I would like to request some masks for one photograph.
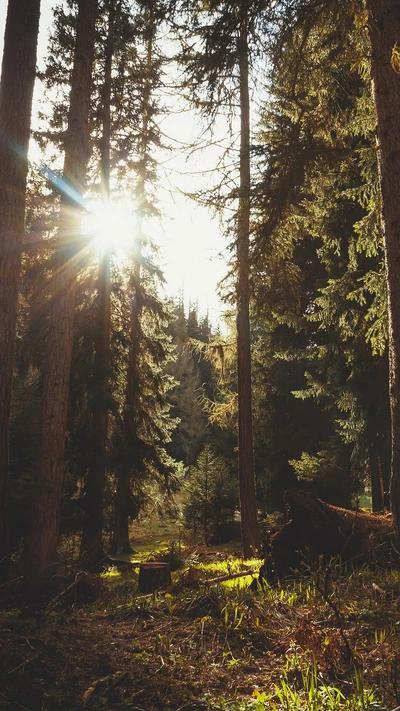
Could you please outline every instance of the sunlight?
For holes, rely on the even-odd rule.
[[[120,204],[106,207],[102,205],[93,206],[86,214],[84,228],[86,233],[91,236],[96,247],[96,250],[102,253],[108,250],[116,254],[126,253],[133,248],[135,233],[135,217],[131,207]]]

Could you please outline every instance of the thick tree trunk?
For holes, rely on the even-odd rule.
[[[104,495],[106,483],[107,446],[108,436],[109,380],[111,314],[110,309],[110,252],[108,245],[100,256],[97,301],[98,310],[93,373],[93,383],[92,434],[91,439],[92,459],[89,467],[85,491],[85,519],[82,533],[81,556],[87,566],[91,568],[104,561],[103,532]],[[110,151],[111,129],[111,80],[113,49],[113,30],[115,6],[115,0],[110,0],[109,9],[109,24],[104,67],[103,108],[103,130],[101,150],[101,167],[102,201],[105,208],[109,207],[110,197]]]
[[[377,133],[379,166],[382,201],[382,221],[385,250],[389,317],[389,390],[391,417],[392,450],[391,473],[391,504],[398,543],[400,540],[400,201],[399,197],[400,175],[400,134],[399,127],[400,105],[400,63],[398,55],[400,42],[400,5],[398,0],[366,0],[369,33],[371,45],[371,70],[377,120]]]
[[[14,348],[16,329],[18,294],[24,226],[26,183],[28,164],[27,159],[30,131],[33,92],[36,73],[37,44],[40,10],[40,0],[9,0],[5,34],[0,90],[0,533],[0,560],[9,555],[7,508],[9,430]]]
[[[237,233],[237,349],[238,391],[239,486],[242,528],[243,552],[245,558],[250,558],[256,555],[260,545],[260,538],[258,528],[254,468],[252,422],[252,399],[249,300],[249,248],[250,226],[250,116],[249,83],[248,48],[246,22],[243,20],[239,42],[240,102],[241,119],[240,170],[240,190]]]
[[[89,120],[92,67],[93,60],[97,9],[97,0],[80,0],[79,7],[68,125],[65,146],[64,174],[59,223],[56,268],[54,276],[46,362],[44,376],[41,439],[39,445],[30,532],[27,540],[25,570],[27,592],[33,592],[52,575],[52,566],[56,560],[59,525],[59,515],[64,474],[64,457],[70,370],[73,340],[73,328],[75,304],[76,280],[79,267],[79,237],[82,209],[82,196],[85,189],[86,169],[89,156]]]

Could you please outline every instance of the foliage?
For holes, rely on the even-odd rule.
[[[238,505],[236,489],[236,483],[232,478],[223,459],[215,455],[210,445],[206,444],[198,458],[195,467],[191,468],[185,487],[185,500],[183,510],[185,524],[195,539],[201,535],[203,542],[207,544],[212,536],[218,536],[218,529],[222,524],[233,520],[235,511]]]

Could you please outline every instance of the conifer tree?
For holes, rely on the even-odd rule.
[[[391,478],[391,503],[398,541],[400,539],[400,290],[398,265],[400,258],[398,232],[400,221],[400,202],[398,198],[398,188],[400,176],[400,140],[398,128],[398,118],[400,107],[400,8],[397,0],[367,0],[368,26],[371,48],[371,71],[377,123],[377,131],[379,172],[382,203],[382,226],[384,237],[389,319],[389,387],[392,443]]]
[[[138,515],[144,497],[143,486],[146,481],[163,482],[167,492],[177,471],[177,464],[167,453],[165,447],[170,440],[170,433],[176,424],[169,414],[170,406],[167,402],[166,396],[174,381],[163,371],[171,356],[171,347],[165,331],[170,317],[167,310],[157,296],[157,283],[161,276],[153,264],[151,254],[155,248],[145,231],[146,222],[159,213],[152,199],[152,186],[156,179],[156,164],[152,154],[154,149],[160,142],[160,131],[156,121],[159,110],[155,93],[161,82],[163,58],[158,45],[159,28],[164,18],[163,3],[154,3],[149,7],[146,2],[138,2],[137,30],[142,46],[138,53],[140,69],[138,73],[139,113],[141,120],[137,150],[136,229],[132,258],[133,264],[130,280],[131,288],[126,382],[123,407],[121,431],[115,437],[115,447],[123,451],[115,457],[115,471],[116,483],[114,520],[112,528],[111,551],[130,552],[129,521]]]
[[[8,4],[0,87],[0,312],[1,316],[0,333],[0,561],[9,556],[8,522],[7,509],[9,426],[13,368],[13,356],[15,343],[18,295],[24,228],[26,182],[28,167],[27,159],[30,130],[33,92],[36,73],[36,63],[40,8],[40,0],[9,0]]]
[[[192,3],[192,23],[191,30],[198,37],[201,49],[191,57],[183,55],[195,104],[203,107],[204,113],[213,118],[217,115],[220,103],[230,105],[236,96],[239,104],[240,122],[239,187],[235,194],[238,199],[236,234],[236,275],[238,387],[239,484],[241,505],[243,547],[244,557],[251,557],[259,547],[260,543],[257,520],[253,454],[250,328],[249,300],[250,296],[249,286],[250,198],[250,109],[249,86],[249,37],[256,38],[255,26],[261,15],[261,9],[265,3],[247,2],[237,3],[212,2],[204,4]],[[238,74],[238,83],[227,81],[227,77]]]
[[[387,402],[384,384],[386,332],[386,307],[382,276],[382,249],[377,221],[376,177],[370,92],[364,74],[361,17],[354,19],[354,5],[332,4],[320,9],[317,16],[307,13],[299,17],[295,26],[282,25],[275,53],[271,78],[272,98],[265,113],[260,138],[268,165],[264,180],[257,189],[261,215],[254,254],[257,309],[275,345],[274,371],[281,367],[275,355],[280,354],[289,373],[296,376],[289,389],[288,412],[296,412],[291,390],[306,403],[308,397],[323,414],[310,420],[310,430],[318,436],[313,441],[304,432],[303,445],[309,440],[304,456],[290,457],[300,477],[319,469],[334,496],[341,492],[344,498],[336,503],[350,505],[350,495],[371,470],[384,473],[387,443]],[[287,438],[286,457],[302,431],[302,422],[294,419],[296,431]],[[319,429],[324,421],[331,421],[330,428]],[[374,507],[381,508],[382,503],[374,497]],[[302,421],[312,413],[305,409]],[[305,370],[307,389],[302,383]],[[284,393],[286,384],[277,385]],[[355,63],[361,73],[354,72]]]
[[[52,285],[52,302],[43,393],[42,426],[37,465],[37,476],[33,497],[31,528],[27,542],[25,568],[27,591],[35,590],[52,575],[52,566],[56,559],[59,525],[59,515],[64,474],[64,458],[69,382],[73,335],[76,278],[79,267],[79,238],[82,210],[82,197],[85,188],[87,163],[89,156],[89,118],[92,66],[94,49],[97,0],[81,0],[79,6],[67,133],[65,139],[65,154],[58,235],[56,268]]]
[[[110,299],[111,281],[110,277],[111,261],[110,247],[107,243],[99,257],[97,297],[97,317],[94,360],[93,367],[92,419],[90,445],[92,458],[89,464],[84,496],[86,517],[84,521],[81,544],[81,557],[84,557],[86,565],[92,567],[100,563],[105,557],[103,545],[103,514],[106,479],[108,428],[108,412],[110,405],[109,387],[110,371],[110,356],[111,306]],[[105,215],[110,206],[111,148],[111,110],[112,88],[112,70],[114,47],[114,22],[117,0],[109,0],[107,7],[107,33],[104,60],[104,78],[102,102],[102,132],[100,154],[100,176],[102,203]]]

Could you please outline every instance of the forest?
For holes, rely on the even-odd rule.
[[[120,711],[398,711],[400,704],[400,9],[399,0],[57,0],[3,0],[7,4],[0,91],[0,711]],[[177,283],[165,287],[164,262],[165,194],[178,201],[184,197],[194,220],[201,206],[223,237],[227,256],[218,289],[222,315],[217,319]],[[49,23],[44,56],[39,56],[45,16]],[[183,187],[171,189],[173,172],[183,171]]]

